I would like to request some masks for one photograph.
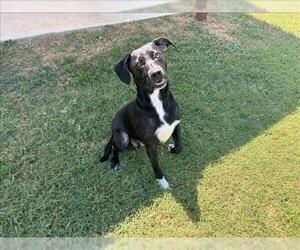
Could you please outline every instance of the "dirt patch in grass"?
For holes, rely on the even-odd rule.
[[[1,78],[9,77],[14,74],[16,74],[24,76],[30,76],[32,73],[37,67],[37,66],[34,62],[36,58],[34,54],[31,51],[31,49],[18,43],[19,42],[13,42],[11,43],[4,43],[0,45],[0,50],[4,52],[2,53],[1,54]],[[19,59],[22,58],[22,60]]]
[[[147,31],[154,34],[153,35],[157,37],[162,36],[168,36],[168,34],[171,38],[174,34],[178,33],[182,34],[185,38],[192,38],[196,36],[195,32],[191,29],[190,25],[195,23],[193,22],[195,22],[192,14],[182,14],[178,15],[174,15],[169,17],[165,17],[166,21],[158,25],[152,24],[154,25],[149,25],[145,26],[146,31]],[[175,28],[174,26],[175,23]]]
[[[209,19],[201,23],[200,25],[211,34],[212,34],[223,40],[223,39],[234,42],[238,42],[237,38],[233,36],[234,32],[235,32],[239,30],[239,27],[232,24],[225,20],[221,20],[213,19],[209,18]]]
[[[1,50],[5,51],[4,57],[1,61],[1,66],[4,73],[13,71],[26,77],[31,75],[35,70],[41,66],[49,66],[55,68],[64,61],[66,57],[72,56],[74,58],[75,62],[79,64],[93,57],[100,52],[109,50],[114,46],[120,45],[127,38],[121,35],[126,28],[127,33],[130,29],[131,24],[125,24],[124,27],[116,26],[111,26],[103,27],[99,32],[99,29],[83,30],[65,33],[49,35],[27,39],[20,40],[8,43],[1,43]],[[107,41],[111,39],[111,43]],[[19,58],[23,58],[20,62]]]
[[[94,28],[58,34],[54,34],[11,42],[6,44],[2,42],[1,46],[5,52],[4,58],[1,62],[3,72],[17,72],[22,76],[28,77],[35,72],[35,70],[41,66],[49,66],[55,68],[64,62],[65,58],[71,56],[74,60],[75,64],[80,64],[91,59],[100,53],[104,53],[117,46],[120,46],[128,41],[128,38],[137,34],[142,30],[151,38],[162,36],[171,36],[178,32],[186,37],[191,37],[195,36],[194,32],[184,26],[194,21],[192,15],[177,15],[175,16],[169,16],[136,22],[137,23],[130,22],[117,25],[110,25],[99,28]],[[174,23],[180,24],[174,31]],[[21,62],[19,58],[23,59]]]

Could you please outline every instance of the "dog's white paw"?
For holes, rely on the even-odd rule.
[[[158,183],[162,189],[169,189],[170,188],[169,184],[165,178],[166,177],[164,177],[160,179],[156,179]]]
[[[114,164],[116,165],[112,165],[111,168],[113,171],[118,171],[120,169],[120,165],[118,164]]]
[[[175,145],[173,144],[169,144],[168,147],[168,151],[171,152],[172,150],[173,148],[174,150]]]

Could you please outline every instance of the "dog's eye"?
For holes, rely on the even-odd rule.
[[[143,63],[139,61],[139,62],[136,63],[136,68],[140,69],[143,65]]]
[[[161,54],[157,52],[154,54],[154,58],[156,59],[160,59],[161,58]]]

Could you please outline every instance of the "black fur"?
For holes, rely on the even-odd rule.
[[[118,76],[124,83],[129,84],[131,80],[129,69],[128,64],[129,66],[130,55],[128,55],[118,63],[115,68],[115,71]]]
[[[112,122],[112,135],[108,143],[105,148],[104,153],[100,161],[103,162],[108,160],[110,154],[113,153],[111,160],[113,170],[119,168],[119,157],[118,153],[127,148],[131,140],[138,141],[142,143],[146,146],[146,150],[153,168],[156,179],[163,179],[163,174],[158,163],[157,146],[161,143],[155,134],[155,132],[162,124],[156,111],[151,102],[150,96],[155,89],[159,89],[159,98],[162,103],[165,114],[164,119],[168,124],[172,124],[175,120],[180,120],[180,112],[179,107],[172,94],[169,88],[169,82],[165,74],[162,79],[166,79],[162,86],[149,79],[146,68],[138,70],[135,68],[138,58],[131,59],[131,55],[127,55],[124,59],[117,64],[115,70],[120,79],[128,85],[130,81],[130,73],[132,74],[137,88],[137,94],[136,99],[125,106],[116,114]],[[172,136],[175,145],[169,149],[171,153],[179,153],[182,149],[180,127],[179,123],[173,131]],[[146,53],[156,53],[156,49],[161,52],[163,47],[167,47],[172,44],[168,39],[164,38],[153,40],[153,51]],[[150,55],[142,55],[148,60],[162,68],[162,72],[166,72],[166,63],[163,58],[155,59],[151,59]],[[155,47],[160,46],[159,49]]]

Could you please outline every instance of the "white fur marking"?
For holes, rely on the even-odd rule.
[[[163,108],[163,104],[159,98],[160,89],[155,89],[151,95],[150,96],[151,102],[157,113],[162,124],[155,132],[155,134],[159,140],[161,142],[165,142],[169,139],[173,132],[175,128],[180,122],[180,120],[176,120],[171,124],[169,124],[164,120],[165,112]]]
[[[158,182],[161,188],[165,189],[169,189],[170,188],[169,184],[165,178],[164,176],[162,179],[157,179]]]
[[[169,152],[173,151],[171,150],[174,149],[175,145],[173,144],[169,144],[168,147]]]

